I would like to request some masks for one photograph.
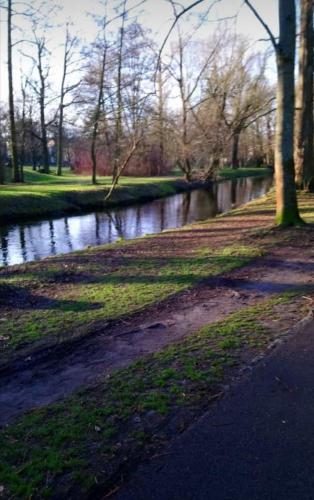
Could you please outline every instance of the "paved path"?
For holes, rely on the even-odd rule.
[[[247,377],[186,432],[180,436],[162,456],[141,467],[115,497],[120,500],[191,500],[314,500],[314,319],[310,322],[254,369],[251,375]]]

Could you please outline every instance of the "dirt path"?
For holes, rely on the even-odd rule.
[[[313,389],[314,367],[313,363],[314,351],[314,320],[312,319],[293,335],[237,384],[224,398],[213,404],[209,410],[187,430],[179,436],[161,453],[139,467],[113,498],[121,500],[181,500],[185,499],[248,500],[310,500],[314,498],[313,460],[314,452],[313,420],[314,416],[314,393]]]
[[[192,290],[180,294],[140,313],[135,314],[126,321],[120,321],[85,339],[69,348],[51,355],[46,358],[26,360],[15,372],[2,377],[0,393],[0,426],[6,423],[14,417],[36,407],[48,404],[70,394],[82,385],[91,385],[96,382],[97,378],[127,365],[146,354],[160,350],[165,346],[190,334],[202,326],[224,318],[228,314],[245,306],[254,305],[273,294],[289,290],[298,286],[309,287],[313,284],[314,256],[310,238],[306,245],[278,247],[265,256],[257,259],[249,265],[225,275],[207,280]]]

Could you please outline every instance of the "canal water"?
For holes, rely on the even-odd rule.
[[[258,178],[249,177],[230,181],[225,181],[217,183],[205,189],[199,189],[186,193],[178,194],[154,201],[106,211],[98,211],[92,213],[4,226],[0,226],[0,265],[12,265],[40,259],[50,256],[82,249],[88,246],[93,246],[113,242],[120,238],[130,239],[149,234],[157,233],[167,229],[180,227],[190,223],[215,217],[217,215],[265,194],[272,185],[272,177]]]

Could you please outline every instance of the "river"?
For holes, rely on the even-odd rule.
[[[177,228],[190,223],[211,218],[263,195],[268,191],[272,184],[272,177],[248,177],[230,181],[224,181],[217,183],[206,189],[198,189],[190,192],[173,195],[165,198],[127,207],[89,213],[85,214],[4,226],[0,226],[0,265],[13,265],[41,259],[45,257],[83,249],[88,246],[94,246],[113,242],[120,238],[130,239],[135,238],[148,234],[158,233],[166,229]]]

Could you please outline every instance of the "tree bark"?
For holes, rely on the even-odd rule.
[[[294,160],[293,153],[294,125],[294,111],[295,101],[294,78],[295,50],[296,23],[295,4],[295,0],[279,0],[279,41],[276,52],[277,70],[278,75],[277,92],[276,134],[275,143],[275,168],[276,190],[276,222],[280,225],[300,225],[302,221],[299,214],[296,194]]]
[[[15,117],[14,98],[13,79],[12,56],[12,0],[8,0],[8,23],[7,21],[8,29],[8,42],[7,46],[8,54],[8,77],[9,99],[9,109],[10,131],[10,145],[11,163],[13,174],[13,182],[20,182],[20,172],[18,162],[17,143],[16,128]]]
[[[313,154],[313,51],[313,4],[312,0],[301,0],[301,8],[299,62],[299,73],[296,97],[295,146],[295,159],[296,183],[299,188],[308,189],[310,182],[314,175]]]

